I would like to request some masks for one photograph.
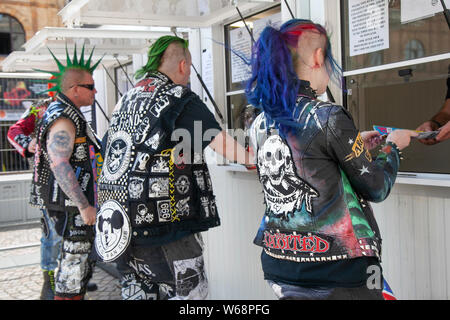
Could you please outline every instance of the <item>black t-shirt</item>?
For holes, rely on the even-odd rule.
[[[215,136],[222,131],[220,126],[211,112],[198,96],[197,96],[189,102],[176,120],[174,131],[178,129],[184,129],[189,132],[191,139],[191,146],[201,146],[201,150],[195,150],[198,152],[202,152],[210,143]],[[173,231],[157,237],[149,237],[146,242],[146,245],[163,245],[182,238],[189,235],[192,232],[186,231]],[[160,145],[160,150],[171,148],[177,144],[177,141],[170,141],[170,137],[166,137],[166,141]],[[209,139],[204,140],[205,132]]]
[[[261,256],[262,265],[264,273],[264,278],[267,280],[277,281],[293,285],[308,287],[358,287],[366,285],[367,279],[371,274],[368,269],[372,264],[378,266],[381,274],[381,267],[377,258],[373,257],[362,257],[329,262],[316,262],[300,263],[274,258],[266,254],[263,249]]]
[[[215,136],[223,130],[216,120],[214,116],[205,104],[201,100],[198,96],[195,96],[184,108],[175,123],[174,131],[181,129],[187,130],[191,138],[192,151],[201,152],[207,147]],[[161,145],[161,151],[172,147],[180,141],[170,141],[170,137],[168,137],[165,143]]]

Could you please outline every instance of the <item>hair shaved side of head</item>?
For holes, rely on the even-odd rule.
[[[312,58],[316,50],[321,48],[325,58],[327,42],[326,36],[316,31],[304,31],[302,35],[299,37],[298,42],[297,48],[294,49],[295,53],[293,56],[294,58],[294,64],[300,63],[299,67],[301,68],[307,66],[311,67],[312,62]]]
[[[161,58],[161,64],[159,70],[166,73],[172,73],[174,70],[182,60],[188,60],[189,56],[188,50],[182,44],[178,42],[172,42],[167,48]]]
[[[66,71],[63,75],[61,81],[61,91],[62,93],[66,93],[70,88],[78,84],[82,84],[82,82],[86,74],[91,74],[87,71],[82,69],[76,68],[71,68]]]

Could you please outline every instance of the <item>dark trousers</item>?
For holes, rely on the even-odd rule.
[[[59,235],[63,237],[61,252],[58,263],[58,267],[55,278],[55,299],[82,299],[86,292],[87,284],[91,277],[94,264],[89,258],[92,248],[94,237],[94,231],[93,226],[89,226],[84,223],[79,212],[48,212],[56,219],[55,228]]]
[[[192,234],[181,239],[162,246],[140,247],[132,247],[132,257],[127,261],[118,262],[118,269],[122,276],[121,282],[122,288],[122,298],[125,300],[166,300],[170,299],[177,300],[205,299],[208,293],[208,284],[204,266],[203,255],[203,244],[200,234]]]
[[[311,288],[307,287],[296,286],[278,282],[268,281],[269,285],[272,287],[279,300],[384,300],[382,293],[382,289],[370,289],[366,286],[356,287],[352,288],[338,287],[334,288],[320,287]]]

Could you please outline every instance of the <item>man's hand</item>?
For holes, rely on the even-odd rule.
[[[436,143],[441,142],[450,138],[450,121],[445,125],[438,130],[441,132],[437,135],[435,139],[438,142]]]
[[[94,207],[90,206],[87,207],[87,208],[80,210],[80,213],[83,220],[86,225],[94,225],[96,220],[96,210]]]
[[[423,131],[425,132],[438,130],[439,127],[437,123],[432,121],[426,121],[418,127],[417,126],[416,131]],[[418,141],[426,145],[433,145],[439,142],[438,140],[437,142],[437,136],[436,138],[428,139],[419,139]]]

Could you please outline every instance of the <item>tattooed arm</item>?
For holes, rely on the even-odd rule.
[[[59,119],[53,124],[48,133],[47,138],[47,146],[50,162],[50,167],[59,185],[64,192],[76,205],[80,211],[83,220],[86,224],[91,225],[95,223],[96,211],[89,203],[86,197],[80,187],[77,179],[72,167],[69,162],[71,156],[73,151],[75,136],[75,128],[71,121],[64,119]]]

